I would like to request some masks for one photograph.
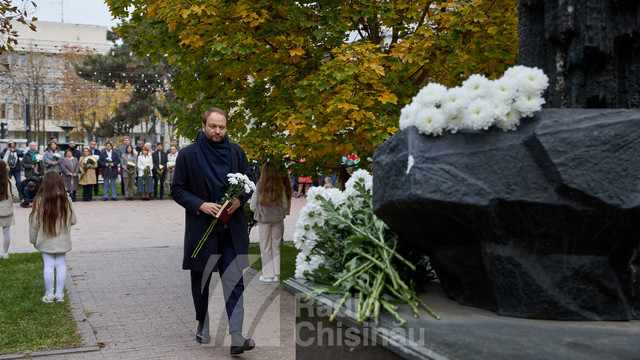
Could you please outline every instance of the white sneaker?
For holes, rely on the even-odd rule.
[[[261,275],[259,278],[260,281],[265,282],[273,282],[274,280],[274,278],[266,278]]]
[[[278,282],[279,280],[279,278],[277,274],[275,277],[274,275],[273,282]]]
[[[0,259],[9,259],[9,254],[7,253],[1,252],[0,255]]]
[[[50,303],[54,302],[54,295],[46,295],[42,297],[42,302],[46,303]]]
[[[64,293],[59,293],[61,294],[56,293],[54,296],[54,300],[57,302],[65,303],[64,302]]]

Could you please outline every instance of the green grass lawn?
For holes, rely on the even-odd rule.
[[[82,336],[78,331],[68,302],[46,304],[41,301],[45,291],[43,277],[43,262],[41,253],[30,253],[26,254],[12,254],[9,259],[0,260],[0,355],[13,354],[26,354],[37,351],[73,348],[83,346]]]
[[[295,261],[299,251],[294,246],[293,242],[287,241],[282,244],[281,249],[281,272],[279,280],[282,281],[294,276],[295,270]],[[251,267],[260,273],[262,266],[260,256],[260,249],[258,243],[251,243],[249,247],[249,255],[252,260],[255,255],[257,255],[257,260],[251,264]]]

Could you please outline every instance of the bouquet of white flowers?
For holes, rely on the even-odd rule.
[[[218,220],[220,220],[226,223],[231,215],[226,211],[228,206],[233,203],[235,198],[240,198],[244,193],[249,194],[256,189],[254,182],[250,180],[247,176],[241,173],[229,173],[227,176],[229,185],[223,198],[217,203],[222,205],[220,209],[196,247],[191,256],[192,258],[196,257]]]
[[[40,154],[36,154],[35,156],[36,162],[39,162],[43,160],[43,156]]]
[[[505,130],[515,130],[519,124],[520,118],[533,116],[534,112],[539,111],[545,102],[542,94],[548,85],[548,78],[541,69],[522,66],[516,66],[507,70],[502,78],[495,80],[490,80],[481,75],[473,74],[464,82],[461,87],[449,88],[437,83],[430,83],[418,92],[413,101],[402,109],[399,124],[401,130],[409,126],[415,126],[420,133],[434,136],[441,135],[445,130],[454,133],[461,129],[486,130],[493,125]]]
[[[58,153],[54,153],[53,157],[54,161],[60,161],[60,160],[62,157],[62,155]]]
[[[175,167],[175,162],[171,161],[167,162],[167,167],[170,171],[171,170]]]
[[[396,252],[397,242],[397,235],[373,213],[371,192],[372,186],[372,177],[366,170],[357,170],[351,177],[344,192],[334,188],[314,187],[310,189],[306,204],[300,211],[294,236],[294,244],[300,251],[296,260],[295,278],[307,278],[325,286],[313,290],[309,297],[325,293],[333,293],[342,295],[342,299],[329,320],[334,319],[345,302],[352,294],[357,294],[359,301],[357,311],[357,320],[361,322],[372,316],[377,324],[381,308],[386,310],[402,323],[407,323],[397,314],[397,307],[393,302],[403,302],[411,305],[415,317],[419,312],[418,307],[422,306],[434,317],[439,318],[417,295],[411,282],[407,283],[400,273],[403,268],[415,272],[417,267]]]

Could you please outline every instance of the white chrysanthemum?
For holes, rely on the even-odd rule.
[[[312,271],[316,270],[319,266],[325,262],[325,261],[324,257],[320,255],[314,254],[309,257],[309,266],[308,271]]]
[[[496,119],[495,125],[499,128],[505,131],[515,130],[519,124],[521,115],[519,111],[513,108],[505,115],[504,119]]]
[[[443,98],[447,93],[447,87],[443,85],[436,83],[429,83],[428,85],[421,89],[418,93],[413,99],[413,103],[419,104],[417,105],[422,108],[427,107],[435,107],[440,105],[443,100]]]
[[[304,272],[308,270],[309,268],[309,264],[307,260],[307,255],[299,252],[296,258],[296,263],[295,278],[300,279],[304,278]]]
[[[503,73],[503,78],[508,78],[513,80],[517,80],[519,76],[527,67],[522,65],[516,65],[506,70],[504,74]]]
[[[410,126],[416,126],[415,123],[416,118],[415,116],[417,112],[416,110],[418,107],[414,102],[405,106],[401,111],[399,123],[400,130],[404,130],[406,128]]]
[[[477,74],[472,75],[466,80],[462,83],[462,88],[466,94],[465,97],[468,101],[486,96],[489,90],[490,84],[490,80],[485,77],[485,76]]]
[[[474,99],[464,111],[463,116],[462,123],[465,128],[477,130],[481,129],[486,130],[493,124],[494,118],[493,110],[491,105],[488,101],[481,99]]]
[[[490,98],[489,103],[493,111],[494,122],[500,120],[504,120],[506,119],[506,115],[511,109],[511,105],[505,101],[501,101],[496,99],[491,99]]]
[[[436,136],[441,135],[445,125],[445,119],[441,111],[434,107],[429,108],[423,108],[417,115],[416,124],[419,132],[423,134],[432,135]]]
[[[533,94],[521,94],[516,97],[514,102],[513,107],[520,112],[522,117],[528,117],[533,116],[534,112],[541,110],[542,106],[545,102],[544,98],[540,96]]]
[[[445,120],[445,130],[450,131],[450,132],[455,134],[456,132],[464,127],[463,122],[462,124],[464,108],[459,108],[458,112],[450,114]]]
[[[514,79],[507,77],[503,77],[499,79],[491,82],[490,90],[487,97],[494,100],[503,101],[507,101],[512,102],[516,95],[518,87],[518,81]]]
[[[373,177],[369,172],[363,169],[359,169],[353,172],[353,173],[345,185],[345,189],[353,189],[355,184],[359,182],[364,183],[367,190],[371,190],[372,186],[372,181]]]
[[[339,206],[345,202],[344,196],[343,192],[336,188],[328,188],[324,193],[324,198],[329,201],[335,206]]]
[[[532,93],[541,94],[547,87],[549,82],[548,78],[541,69],[535,68],[523,67],[519,72],[517,76],[518,86],[525,93]]]
[[[458,87],[448,89],[447,93],[443,96],[443,100],[441,104],[441,108],[444,112],[451,111],[447,109],[458,109],[463,106],[468,99],[466,98],[467,92],[459,87]],[[445,116],[449,116],[446,113]]]
[[[230,184],[234,185],[238,184],[238,180],[235,178],[229,178],[228,180]]]

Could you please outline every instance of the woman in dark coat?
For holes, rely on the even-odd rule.
[[[78,159],[75,158],[71,149],[67,149],[65,152],[65,155],[60,162],[60,166],[65,187],[67,191],[71,197],[72,201],[76,201],[76,192],[78,188],[78,176],[79,170]]]

